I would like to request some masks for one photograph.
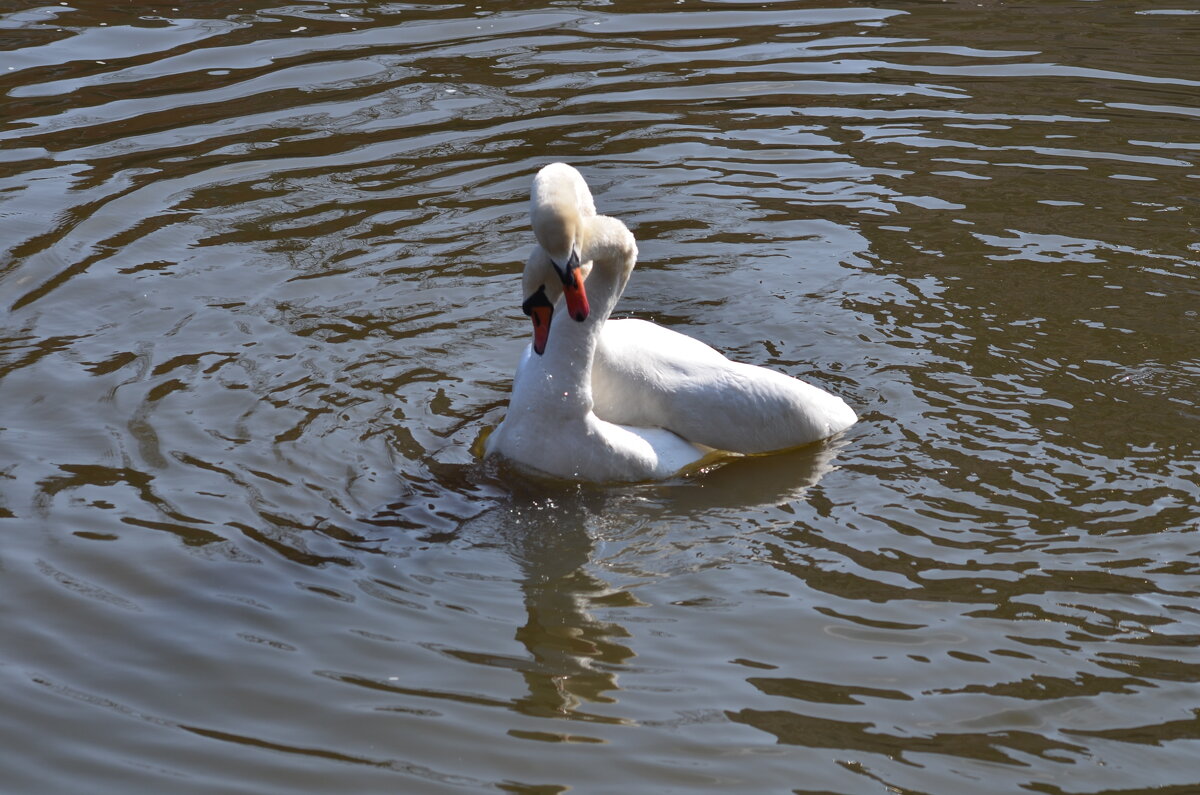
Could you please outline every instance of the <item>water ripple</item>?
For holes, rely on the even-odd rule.
[[[243,0],[183,8],[28,5],[0,13],[0,305],[0,519],[11,525],[3,564],[7,638],[0,730],[35,739],[39,754],[4,757],[13,789],[297,792],[496,788],[512,791],[833,791],[987,792],[1194,788],[1200,598],[1196,588],[1199,347],[1195,300],[1196,75],[1188,71],[1196,15],[1139,0],[1128,6],[905,4],[889,9],[658,2],[633,11],[590,2],[502,8],[390,2],[340,6]],[[531,243],[525,210],[530,175],[551,159],[569,159],[587,174],[600,210],[621,217],[637,234],[641,259],[619,311],[677,328],[746,360],[807,378],[847,396],[863,420],[836,443],[724,465],[690,481],[603,489],[547,482],[476,460],[473,450],[504,413],[513,367],[527,338],[515,274]]]

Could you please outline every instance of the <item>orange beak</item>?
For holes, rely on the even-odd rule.
[[[582,322],[588,317],[590,309],[580,272],[580,258],[578,252],[573,249],[564,267],[552,260],[552,265],[560,278],[564,291],[564,296],[569,314],[575,321]]]
[[[539,286],[536,292],[525,300],[522,305],[522,311],[531,318],[534,332],[533,348],[536,354],[542,355],[548,340],[553,311],[553,307],[546,295],[544,286]]]
[[[588,317],[590,310],[582,278],[580,278],[578,266],[568,270],[566,276],[562,279],[564,290],[564,296],[569,314],[575,321],[582,322]]]
[[[552,306],[539,305],[532,308],[529,314],[533,325],[534,338],[533,343],[533,349],[536,354],[542,355],[548,340],[553,311]]]

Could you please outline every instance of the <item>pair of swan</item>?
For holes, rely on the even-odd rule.
[[[748,454],[770,452],[803,445],[834,435],[855,423],[858,417],[842,399],[806,383],[769,369],[731,361],[706,344],[643,320],[608,320],[635,266],[637,249],[634,237],[619,219],[597,215],[591,193],[577,169],[557,162],[542,169],[535,178],[531,198],[531,219],[537,242],[523,272],[523,308],[533,321],[534,338],[518,365],[507,415],[488,440],[487,455],[498,454],[526,467],[561,478],[597,482],[630,482],[666,479],[690,469],[715,451]]]

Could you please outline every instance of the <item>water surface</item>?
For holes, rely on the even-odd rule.
[[[880,3],[594,2],[474,4],[205,2],[174,6],[9,2],[0,17],[0,506],[2,768],[7,792],[415,792],[1186,793],[1200,788],[1200,507],[1200,354],[1197,220],[1200,14],[1166,0],[1113,3]],[[684,482],[615,488],[547,484],[475,460],[471,446],[502,418],[514,366],[528,335],[516,275],[532,240],[525,213],[531,175],[556,159],[582,169],[602,211],[625,220],[642,253],[618,314],[647,318],[844,395],[863,420],[838,440],[782,455],[737,462]]]

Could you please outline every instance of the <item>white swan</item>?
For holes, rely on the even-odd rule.
[[[761,367],[732,361],[700,341],[643,320],[624,319],[605,322],[599,333],[591,369],[594,414],[612,423],[667,428],[688,441],[721,450],[746,454],[772,452],[811,443],[848,429],[858,418],[841,398],[795,378]],[[553,306],[562,292],[561,263],[569,260],[569,246],[562,241],[595,214],[594,203],[583,177],[572,167],[559,163],[543,168],[534,181],[534,230],[539,242],[527,264],[523,279],[525,310],[534,319],[535,351],[547,345]],[[571,324],[564,316],[554,328],[554,336]],[[591,289],[592,279],[584,268],[577,276]],[[543,211],[548,205],[555,207],[553,214]],[[572,306],[579,306],[580,298],[572,298]]]
[[[554,220],[563,207],[534,204],[534,229],[554,229],[552,239],[565,243],[566,257],[558,264],[540,245],[534,252],[538,268],[559,270],[573,255],[579,264],[575,276],[580,285],[586,272],[592,304],[584,320],[575,322],[576,315],[564,300],[555,311],[555,332],[540,356],[527,349],[516,373],[507,415],[486,442],[487,455],[500,455],[521,465],[556,477],[597,482],[632,482],[669,478],[701,460],[707,452],[663,428],[631,428],[599,419],[592,410],[592,362],[601,328],[620,296],[635,263],[637,250],[632,234],[617,218],[569,213],[570,226],[559,226]],[[563,256],[563,245],[556,249]]]

